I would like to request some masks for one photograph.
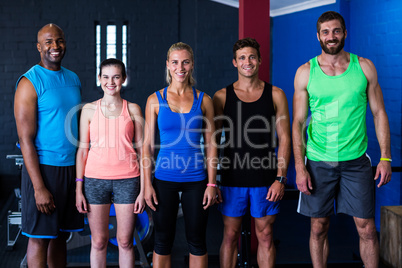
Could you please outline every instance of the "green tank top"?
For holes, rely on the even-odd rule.
[[[346,161],[355,159],[363,155],[367,148],[366,120],[367,100],[367,96],[366,92],[367,84],[367,80],[360,66],[357,55],[350,53],[350,62],[348,68],[343,74],[335,76],[326,75],[322,70],[318,63],[317,57],[310,60],[310,74],[307,89],[309,96],[309,104],[311,112],[311,119],[307,130],[308,136],[306,152],[307,158],[314,161]]]

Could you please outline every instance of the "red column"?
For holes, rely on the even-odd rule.
[[[260,45],[260,50],[262,61],[260,68],[259,75],[260,79],[269,82],[270,80],[270,0],[239,0],[239,37],[240,39],[248,37],[255,38]]]
[[[270,82],[270,0],[239,0],[239,37],[240,39],[248,37],[255,38],[260,45],[260,50],[262,62],[259,72],[259,78],[267,82]],[[251,246],[250,250],[252,255],[256,255],[258,242],[255,232],[255,224],[253,218],[251,221]]]

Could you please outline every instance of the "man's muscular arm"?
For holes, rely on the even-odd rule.
[[[280,88],[273,86],[272,94],[274,107],[276,112],[276,126],[275,126],[278,138],[279,145],[278,146],[278,169],[277,176],[286,176],[289,162],[290,158],[291,149],[290,126],[290,120],[289,115],[288,104],[287,99],[285,94]],[[278,201],[282,199],[284,195],[285,185],[277,181],[274,181],[267,194],[267,199],[274,202]]]
[[[35,194],[35,198],[37,209],[41,212],[47,214],[51,214],[55,208],[53,197],[45,186],[40,172],[38,155],[34,145],[34,140],[36,135],[37,117],[36,119],[37,107],[37,95],[32,83],[24,76],[19,83],[15,94],[14,111],[20,145],[25,165],[32,182]]]
[[[295,76],[294,85],[295,90],[293,100],[293,118],[292,131],[293,149],[295,161],[296,175],[296,183],[299,191],[310,196],[312,188],[311,178],[305,166],[305,153],[306,149],[305,145],[306,141],[305,136],[305,126],[308,113],[308,97],[307,86],[309,78],[309,73],[310,67],[309,63],[307,63],[298,68]]]
[[[390,143],[390,130],[389,126],[388,117],[386,113],[385,108],[382,91],[380,86],[378,82],[377,72],[375,67],[373,63],[369,60],[364,58],[359,58],[360,65],[366,77],[368,82],[367,89],[367,94],[370,108],[372,112],[374,120],[376,134],[379,144],[381,152],[381,158],[391,158]],[[387,184],[391,179],[391,163],[387,161],[380,161],[377,166],[376,174],[374,179],[376,180],[381,177],[378,187]]]

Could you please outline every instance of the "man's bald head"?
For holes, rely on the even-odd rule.
[[[55,24],[51,23],[44,26],[39,30],[37,38],[37,48],[39,52],[41,57],[41,61],[39,65],[50,70],[59,70],[61,67],[61,62],[65,54],[66,48],[66,44],[64,36],[64,33],[60,27]]]
[[[53,23],[49,23],[41,28],[38,32],[37,36],[37,40],[39,43],[44,33],[46,33],[50,31],[56,31],[60,33],[63,37],[64,39],[64,33],[62,29],[57,25]]]

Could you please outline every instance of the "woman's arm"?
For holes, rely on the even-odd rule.
[[[84,180],[84,173],[89,150],[90,140],[89,126],[96,107],[92,102],[83,106],[80,118],[79,141],[79,146],[77,151],[76,160],[76,178]],[[83,181],[76,181],[76,204],[77,210],[81,213],[87,213],[88,211],[87,203],[83,194]]]
[[[128,105],[130,115],[133,121],[134,125],[134,147],[137,155],[136,158],[138,162],[140,170],[140,192],[136,200],[134,207],[134,213],[139,214],[143,212],[145,207],[144,196],[144,176],[142,166],[140,164],[142,157],[144,134],[143,135],[144,127],[144,120],[141,109],[138,104],[130,103]]]
[[[217,163],[218,163],[217,150],[216,140],[213,138],[215,133],[214,114],[214,109],[212,99],[205,93],[202,102],[202,107],[204,118],[204,127],[205,125],[204,134],[204,149],[206,157],[207,168],[208,178],[208,184],[216,185]],[[217,193],[216,191],[216,187],[208,186],[205,192],[203,201],[204,209],[206,209],[215,203]]]
[[[155,133],[155,129],[157,117],[159,109],[159,103],[155,93],[148,98],[145,111],[145,115],[144,136],[142,156],[140,165],[143,171],[144,183],[144,197],[147,204],[151,209],[155,211],[158,204],[157,197],[152,185],[152,174],[154,151]]]

